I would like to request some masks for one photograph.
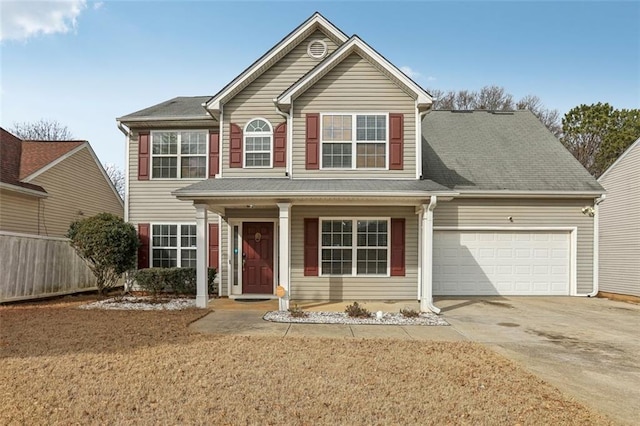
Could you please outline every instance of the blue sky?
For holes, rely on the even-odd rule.
[[[493,84],[502,86],[517,99],[528,94],[538,95],[546,107],[558,109],[562,115],[581,103],[608,102],[617,108],[640,108],[640,2],[218,2],[126,1],[14,2],[2,0],[0,126],[10,128],[14,122],[52,119],[68,126],[76,138],[89,140],[101,160],[124,167],[124,136],[117,130],[115,118],[177,96],[212,95],[316,10],[348,34],[357,34],[399,67],[405,67],[423,87],[445,90],[474,89]]]

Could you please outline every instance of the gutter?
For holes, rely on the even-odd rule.
[[[419,197],[431,197],[432,199],[436,196],[455,197],[458,193],[448,192],[375,192],[371,193],[355,192],[346,192],[326,191],[318,192],[308,191],[272,192],[261,192],[257,194],[248,191],[238,192],[217,192],[215,197],[211,191],[182,193],[179,189],[170,194],[182,200],[191,200],[197,198],[205,198],[209,199],[222,198],[245,198],[249,196],[253,198],[266,198],[298,196],[303,196],[307,198],[320,197],[344,197],[361,198],[378,197],[382,196],[387,197],[398,197],[402,198]]]
[[[605,191],[530,191],[508,190],[467,191],[463,189],[459,189],[459,198],[499,198],[503,197],[538,198],[542,197],[555,198],[586,198],[599,197],[604,194]]]
[[[592,292],[585,294],[580,294],[577,296],[594,297],[598,294],[599,290],[599,204],[606,199],[606,195],[603,195],[595,200],[594,205],[594,224],[593,231],[594,235],[593,244],[593,288]]]
[[[424,286],[424,290],[421,295],[421,311],[425,307],[435,314],[439,314],[441,310],[433,304],[433,220],[434,210],[437,205],[437,196],[432,196],[425,212],[426,216],[426,221],[428,225],[425,230],[424,224],[422,229],[423,237],[423,244],[428,240],[426,253],[423,253],[423,272],[423,279],[427,281]]]
[[[118,128],[125,136],[125,188],[124,201],[124,221],[127,222],[129,221],[129,185],[130,181],[129,172],[129,141],[131,134],[130,130],[125,127],[118,119],[117,121]]]
[[[289,156],[289,151],[292,146],[292,138],[289,136],[292,135],[292,124],[291,113],[287,113],[281,110],[278,105],[277,98],[273,99],[275,110],[275,112],[286,119],[287,127],[287,158],[285,172],[287,177],[291,178],[292,175],[291,170],[292,159],[290,154]],[[273,140],[275,143],[275,134]]]
[[[22,186],[10,184],[5,182],[0,182],[0,189],[4,189],[36,197],[41,198],[46,198],[50,195],[48,193],[39,191],[34,189],[22,187]]]

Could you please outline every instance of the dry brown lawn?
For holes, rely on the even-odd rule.
[[[0,307],[0,424],[350,424],[577,424],[610,424],[607,419],[568,398],[555,389],[514,364],[479,345],[468,343],[237,337],[199,335],[186,329],[189,323],[203,315],[203,311],[153,312],[81,310],[77,299],[63,299],[58,301]]]

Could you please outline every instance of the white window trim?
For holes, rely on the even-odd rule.
[[[319,277],[341,277],[364,278],[386,278],[390,277],[391,246],[391,217],[319,217],[318,230],[318,273]],[[387,222],[387,243],[386,247],[387,253],[387,270],[386,274],[357,274],[357,238],[358,234],[357,229],[357,220],[374,220]],[[322,252],[323,248],[322,241],[322,221],[353,221],[352,231],[352,243],[351,247],[352,253],[352,269],[351,274],[322,274]],[[375,248],[383,248],[383,246],[372,247]],[[345,248],[343,247],[333,247],[336,248]]]
[[[182,236],[180,226],[183,225],[189,225],[196,226],[196,222],[151,222],[150,227],[149,247],[150,267],[154,267],[153,264],[154,259],[153,256],[153,249],[177,249],[176,263],[176,267],[181,267],[181,251],[183,248],[181,244],[181,238]],[[177,247],[163,246],[153,246],[153,239],[154,235],[153,230],[154,225],[157,226],[164,225],[173,226],[173,225],[177,226],[177,235],[176,233],[177,241]],[[197,250],[195,246],[193,247],[185,247],[185,249],[190,249]]]
[[[261,117],[255,117],[248,120],[243,130],[243,168],[254,169],[266,169],[273,168],[273,158],[274,136],[274,131],[273,126],[270,121],[265,118]],[[268,135],[270,138],[270,147],[269,151],[251,151],[251,153],[269,153],[269,166],[247,166],[246,163],[247,154],[246,143],[247,137],[264,137],[268,134],[265,132],[248,132],[247,129],[248,125],[255,120],[261,120],[265,121],[268,125],[270,129]]]
[[[332,170],[336,171],[353,170],[377,171],[384,170],[389,170],[389,159],[390,155],[389,148],[390,131],[389,126],[389,112],[383,112],[378,111],[374,112],[326,112],[320,114],[320,155],[320,170]],[[384,141],[356,141],[356,118],[360,115],[384,115],[386,120],[385,156],[385,168],[357,168],[357,143],[381,143]],[[341,142],[335,141],[324,141],[323,136],[323,118],[327,115],[352,115],[352,137],[351,141],[352,147],[352,166],[349,168],[323,167],[323,161],[324,145],[331,143],[348,143],[348,141]]]
[[[157,129],[151,131],[149,144],[150,148],[150,162],[149,167],[151,180],[168,180],[172,181],[177,180],[197,180],[208,179],[209,163],[210,142],[209,129]],[[205,154],[181,154],[181,142],[180,132],[205,132]],[[165,133],[168,132],[173,132],[178,134],[178,145],[176,154],[153,154],[153,137],[154,133]],[[205,175],[201,178],[181,178],[181,156],[190,157],[205,157]],[[169,158],[175,156],[177,160],[176,165],[176,178],[153,177],[153,158]]]

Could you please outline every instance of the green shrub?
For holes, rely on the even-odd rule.
[[[400,313],[403,317],[408,318],[415,318],[419,317],[420,313],[420,312],[410,308],[405,308],[400,310]]]
[[[365,308],[359,305],[358,302],[354,302],[352,305],[348,305],[345,310],[345,311],[349,317],[360,318],[367,318],[371,317],[371,313]]]
[[[150,293],[155,296],[159,293],[164,292],[172,292],[182,295],[197,295],[197,277],[195,268],[175,268],[151,268],[138,270],[134,277],[138,285],[142,290]],[[217,295],[217,285],[213,282],[216,276],[216,268],[208,268],[208,290],[210,295]]]
[[[135,228],[130,224],[125,222],[119,217],[109,213],[101,213],[72,223],[67,233],[71,245],[75,250],[85,261],[96,278],[98,291],[103,294],[116,285],[123,273],[134,268],[139,241]]]

